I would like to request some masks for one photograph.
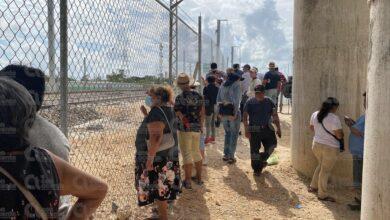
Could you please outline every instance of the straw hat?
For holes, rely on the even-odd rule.
[[[275,62],[270,62],[269,65],[269,69],[274,69],[278,67],[276,65]]]
[[[194,79],[190,76],[185,73],[180,73],[177,78],[176,83],[178,85],[184,85],[188,84],[189,85],[193,85],[194,83]]]

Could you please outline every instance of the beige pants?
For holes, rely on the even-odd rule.
[[[184,165],[185,165],[202,161],[202,157],[200,151],[200,132],[183,132],[179,131],[178,134],[178,139],[179,145],[183,160]]]
[[[318,190],[318,198],[325,198],[329,196],[327,190],[328,180],[332,170],[338,158],[340,152],[338,148],[336,148],[322,144],[314,143],[313,146],[313,152],[319,163],[314,173],[310,187]]]

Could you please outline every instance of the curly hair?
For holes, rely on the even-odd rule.
[[[152,87],[149,91],[149,93],[154,95],[159,98],[159,99],[161,102],[161,104],[173,103],[174,93],[173,88],[167,85],[165,86]]]
[[[0,141],[0,151],[9,151],[24,150],[29,144],[27,139],[28,137],[28,132],[34,122],[36,113],[36,104],[27,90],[20,84],[6,77],[0,77]]]

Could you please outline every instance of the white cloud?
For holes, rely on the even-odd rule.
[[[228,19],[229,23],[222,23],[224,29],[222,40],[223,51],[228,57],[230,54],[230,47],[235,44],[241,45],[242,51],[242,62],[258,66],[264,71],[269,60],[276,60],[283,71],[288,72],[288,66],[292,61],[293,22],[293,0],[216,0],[212,1],[208,0],[187,0],[182,3],[181,7],[193,17],[197,17],[201,13],[204,18],[205,31],[214,36],[214,31],[216,28],[217,19]],[[262,8],[266,5],[274,5],[276,8]],[[271,24],[275,26],[267,28],[266,27]],[[270,14],[273,9],[275,11]]]

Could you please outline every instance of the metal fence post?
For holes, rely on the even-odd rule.
[[[67,5],[67,0],[60,0],[60,127],[65,136],[68,136],[68,126],[67,122],[68,106],[68,44],[68,40],[67,31],[68,21],[67,14],[68,10]]]
[[[202,80],[202,68],[203,70],[202,63],[202,16],[199,16],[198,21],[198,64],[199,62],[198,76],[199,84]],[[201,86],[199,86],[200,93],[201,93],[203,89],[201,83]]]
[[[55,77],[55,68],[56,70],[55,61],[55,49],[54,45],[55,41],[54,27],[55,23],[54,18],[54,5],[53,0],[47,0],[48,20],[48,30],[47,34],[48,40],[48,56],[49,82],[50,92],[56,92],[57,90],[56,82]]]

